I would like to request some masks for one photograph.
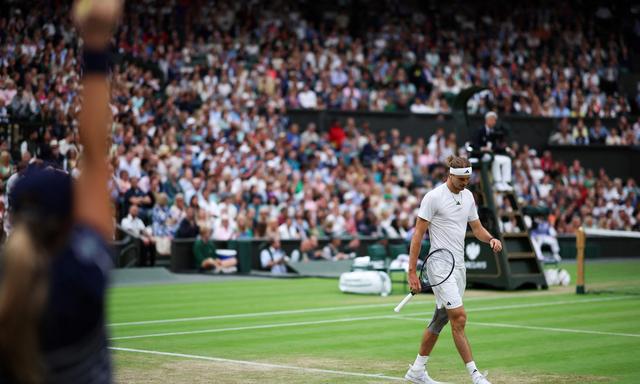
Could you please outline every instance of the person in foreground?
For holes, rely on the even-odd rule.
[[[46,164],[29,168],[16,181],[9,197],[13,231],[6,244],[2,258],[2,280],[0,284],[0,383],[109,383],[113,380],[105,326],[105,296],[111,257],[107,241],[113,238],[112,217],[107,186],[109,178],[107,160],[107,128],[110,122],[107,47],[123,7],[119,0],[77,1],[74,7],[74,18],[84,43],[84,69],[82,107],[79,117],[80,140],[83,146],[83,169],[76,182],[72,182],[70,175]]]
[[[435,188],[424,196],[417,216],[415,230],[411,240],[408,279],[411,292],[421,292],[421,283],[416,273],[418,257],[425,232],[429,230],[431,249],[447,248],[454,254],[455,264],[455,271],[443,284],[433,287],[436,303],[434,315],[423,336],[418,356],[405,375],[405,379],[413,383],[428,384],[439,383],[430,378],[425,366],[443,328],[450,321],[454,342],[474,384],[489,384],[488,380],[479,371],[473,359],[471,349],[464,330],[467,317],[463,305],[462,297],[466,286],[466,271],[464,261],[464,241],[468,222],[476,239],[489,244],[493,252],[501,252],[502,244],[485,229],[480,222],[472,193],[466,189],[472,172],[471,164],[466,158],[451,156],[446,160],[450,168],[447,182]]]

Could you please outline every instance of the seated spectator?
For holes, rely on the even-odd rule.
[[[196,267],[201,270],[211,270],[215,273],[231,273],[236,271],[237,258],[232,256],[223,258],[218,254],[213,240],[211,237],[211,228],[204,226],[200,228],[200,233],[193,246],[193,250],[195,259]]]
[[[178,175],[178,171],[173,169],[168,172],[167,180],[162,183],[162,190],[169,196],[170,202],[174,202],[178,195],[181,195],[184,201],[184,196],[182,193],[182,189],[178,181],[179,177]],[[171,150],[165,145],[160,147],[159,152],[159,156],[164,154]]]
[[[640,117],[638,117],[636,122],[633,124],[632,129],[634,139],[636,144],[640,144]],[[638,97],[640,97],[640,92],[638,92]]]
[[[164,193],[160,193],[158,196],[157,202],[152,211],[152,234],[153,234],[156,246],[156,250],[159,255],[169,255],[171,252],[171,240],[173,236],[173,233],[177,223],[171,218],[170,211],[168,204],[168,196]]]
[[[58,140],[52,139],[49,144],[49,151],[45,157],[43,157],[43,160],[53,165],[55,168],[62,169],[65,158],[60,152]]]
[[[186,207],[183,193],[179,193],[175,195],[175,199],[174,203],[170,209],[170,216],[172,221],[179,225],[180,222],[185,218],[186,214]]]
[[[125,168],[119,171],[119,176],[116,181],[117,183],[117,189],[119,193],[119,195],[124,197],[126,193],[131,187],[131,183],[128,172]]]
[[[0,98],[0,124],[5,124],[9,123],[9,112],[6,106],[5,105],[5,100]]]
[[[212,237],[216,240],[230,240],[236,238],[236,232],[230,222],[228,214],[223,214],[218,222],[215,227],[215,230]]]
[[[329,229],[330,229],[329,233],[336,236],[341,235],[346,231],[346,221],[344,215],[340,211],[339,205],[334,205],[326,219],[328,224],[330,224]]]
[[[175,238],[195,238],[199,233],[199,227],[196,221],[195,209],[191,207],[187,207],[185,212],[185,216],[179,224],[175,234]]]
[[[583,119],[579,119],[577,123],[574,127],[572,136],[576,145],[589,145],[589,131],[585,124]]]
[[[311,143],[314,142],[318,142],[320,138],[316,130],[316,124],[312,122],[310,122],[300,136],[300,144],[305,147]],[[640,122],[637,124],[640,125]]]
[[[301,107],[305,109],[313,109],[317,108],[317,97],[314,91],[310,89],[308,83],[305,83],[302,91],[298,95],[298,101]]]
[[[356,211],[355,219],[357,231],[359,235],[370,236],[375,233],[376,229],[374,225],[371,221],[371,216],[361,208]]]
[[[411,113],[427,113],[431,112],[429,108],[430,107],[423,103],[425,101],[420,98],[416,98],[410,108]]]
[[[139,178],[135,176],[130,176],[130,180],[131,186],[129,190],[124,194],[124,200],[125,208],[128,212],[128,208],[132,203],[138,206],[140,210],[140,216],[143,221],[148,222],[150,215],[152,209],[154,205],[153,196],[148,192],[142,190],[139,185]]]
[[[381,222],[380,224],[382,232],[386,238],[393,239],[397,239],[406,237],[406,231],[402,227],[398,219],[388,211],[383,211],[381,214]]]
[[[24,140],[20,145],[20,154],[23,155],[26,153],[30,153],[33,157],[37,157],[39,154],[39,146],[38,142],[39,138],[37,129],[32,129],[29,134],[29,137]],[[2,102],[0,99],[0,106]]]
[[[238,211],[236,206],[233,201],[233,196],[230,194],[221,194],[219,203],[216,210],[217,212],[217,216],[221,216],[226,215],[229,217],[229,220],[233,220],[237,217]]]
[[[603,126],[600,119],[596,119],[593,126],[590,130],[590,135],[589,139],[591,144],[605,144],[608,133],[607,129]]]
[[[237,234],[236,238],[240,239],[247,238],[253,238],[253,230],[251,226],[252,221],[247,220],[246,216],[242,215],[238,215],[236,219],[237,230]]]
[[[260,254],[261,265],[263,269],[270,270],[272,274],[276,275],[283,274],[287,273],[286,263],[286,259],[287,255],[281,248],[280,239],[276,236],[270,238],[268,247],[262,250]]]
[[[499,224],[501,232],[508,233],[519,233],[523,231],[520,227],[515,217],[511,216],[512,217],[503,217],[501,221],[499,221]]]
[[[301,261],[306,262],[310,260],[316,260],[322,258],[322,251],[319,246],[318,238],[314,235],[313,235],[301,240],[301,241],[299,250],[293,250],[291,257],[292,261]]]
[[[266,233],[267,225],[266,221],[258,220],[255,225],[254,228],[254,238],[263,238],[267,237]]]
[[[284,240],[295,239],[300,239],[303,237],[303,233],[301,233],[299,228],[295,225],[292,216],[287,216],[284,223],[281,224],[278,229],[279,237]]]
[[[640,231],[640,211],[639,209],[635,217],[635,223],[632,227],[631,230],[636,231]]]
[[[615,127],[611,129],[611,134],[606,137],[605,144],[607,145],[614,146],[618,146],[623,145],[623,141],[621,136],[619,134],[618,129]]]
[[[76,147],[73,146],[68,148],[65,157],[63,165],[63,170],[68,173],[72,175],[73,178],[78,178],[80,170],[79,163],[80,161],[79,154]]]
[[[194,210],[196,213],[195,218],[196,224],[200,227],[204,226],[209,227],[211,227],[213,221],[212,217],[207,210],[200,208],[195,207]]]
[[[278,237],[279,239],[279,230],[278,219],[275,217],[269,217],[267,220],[266,224],[266,228],[264,233],[264,237],[272,238],[273,237]]]
[[[556,132],[550,136],[549,140],[549,144],[554,145],[571,145],[575,144],[574,138],[569,131],[568,123],[561,123]],[[564,118],[562,121],[566,121]]]
[[[343,260],[353,258],[356,256],[356,252],[359,246],[359,239],[355,238],[349,241],[349,243],[344,247],[342,247],[342,241],[340,237],[332,237],[329,243],[323,248],[322,253],[322,258],[326,260]]]
[[[346,134],[340,123],[337,119],[334,119],[331,124],[329,130],[329,139],[334,148],[339,149],[341,148],[342,144],[346,137]]]
[[[145,265],[153,266],[155,263],[155,246],[151,228],[146,226],[142,220],[138,216],[139,210],[137,204],[132,204],[129,208],[129,213],[127,217],[123,218],[121,223],[122,229],[142,241],[141,259],[138,262],[138,266],[147,266]]]

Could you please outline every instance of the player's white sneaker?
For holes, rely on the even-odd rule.
[[[472,380],[473,384],[491,384],[486,377],[487,373],[486,370],[484,374],[482,374],[479,372],[474,372],[474,374],[472,376]]]
[[[408,381],[412,383],[419,384],[443,384],[430,378],[425,369],[413,369],[413,365],[410,365],[409,369],[406,374],[404,378]]]

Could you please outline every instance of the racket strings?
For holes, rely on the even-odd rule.
[[[443,283],[451,274],[454,268],[454,264],[455,264],[453,256],[448,250],[436,250],[430,254],[422,265],[420,275],[421,285],[424,287],[432,287]]]

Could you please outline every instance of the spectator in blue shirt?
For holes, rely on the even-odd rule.
[[[601,119],[596,119],[593,126],[590,130],[589,139],[592,144],[605,144],[608,134],[608,130],[602,124]]]

